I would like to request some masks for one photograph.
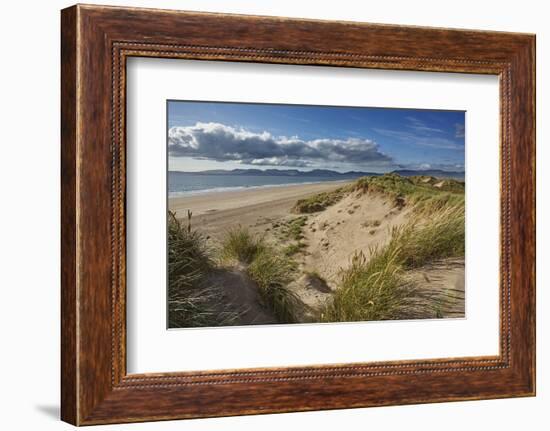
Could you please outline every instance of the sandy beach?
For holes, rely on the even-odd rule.
[[[286,253],[297,269],[286,288],[298,297],[305,307],[299,321],[315,321],[317,312],[329,304],[342,282],[342,272],[350,267],[353,257],[359,254],[368,261],[376,250],[383,249],[390,241],[394,231],[414,217],[414,206],[401,205],[389,194],[368,192],[352,187],[343,188],[354,181],[332,181],[321,183],[254,188],[219,192],[210,192],[169,199],[169,210],[186,223],[188,211],[192,212],[191,227],[203,234],[212,250],[220,250],[230,229],[240,226],[272,246],[273,252]],[[435,304],[442,303],[437,312],[439,317],[464,317],[464,258],[438,260],[407,272],[403,283],[412,283],[418,287],[417,293]],[[209,283],[222,288],[225,303],[234,311],[240,313],[240,324],[277,323],[277,317],[263,305],[258,295],[258,287],[247,271],[247,265],[241,262],[232,266],[223,264],[209,275]],[[337,190],[338,199],[319,209],[304,211],[295,206],[299,200],[313,197],[324,192],[329,193]],[[433,179],[433,187],[438,190],[442,183]]]
[[[275,220],[288,216],[293,205],[299,200],[321,192],[331,191],[345,185],[347,181],[332,181],[322,183],[267,187],[218,192],[210,192],[184,197],[169,198],[169,210],[176,213],[177,218],[186,218],[188,210],[192,211],[193,226],[199,227],[202,232],[215,238],[222,234],[228,227],[240,225],[248,227],[257,232],[263,230]]]

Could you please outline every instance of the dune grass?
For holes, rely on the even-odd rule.
[[[222,241],[220,253],[222,261],[239,263],[248,276],[257,284],[260,296],[265,306],[272,311],[280,323],[294,323],[298,321],[298,314],[303,304],[296,294],[288,288],[288,284],[292,281],[296,270],[296,263],[289,257],[302,247],[296,244],[297,249],[286,249],[280,250],[266,242],[264,238],[253,234],[246,227],[239,227],[228,231]],[[293,224],[301,228],[303,221]]]
[[[349,191],[349,187],[345,186],[332,191],[319,193],[307,198],[298,200],[292,209],[293,212],[297,213],[306,214],[318,212],[322,211],[328,207],[340,201]]]
[[[207,285],[207,276],[212,266],[212,262],[209,256],[210,252],[207,246],[205,237],[191,227],[191,212],[188,213],[188,220],[186,225],[177,219],[174,213],[168,211],[168,324],[169,328],[190,327],[219,326],[230,324],[237,316],[234,312],[224,311],[222,294],[216,287]]]
[[[385,320],[399,319],[412,314],[414,307],[415,290],[414,286],[404,282],[402,275],[403,270],[396,260],[397,256],[386,254],[385,259],[368,260],[363,253],[359,252],[352,257],[350,267],[343,272],[340,288],[335,291],[333,299],[320,313],[320,322],[339,322]]]
[[[404,177],[394,173],[389,173],[379,176],[370,176],[359,178],[353,185],[354,190],[366,192],[367,191],[378,192],[390,195],[412,197],[420,197],[437,194],[443,192],[464,193],[464,183],[460,181],[452,179],[444,179],[440,180],[430,177],[418,176]]]
[[[238,226],[227,231],[221,244],[221,256],[222,260],[229,261],[233,260],[243,264],[249,264],[265,247],[265,241],[261,238],[259,238],[252,234],[246,227]]]
[[[280,323],[296,323],[298,320],[298,314],[303,307],[303,303],[295,293],[288,288],[288,284],[292,281],[295,274],[296,266],[289,258],[273,249],[267,247],[258,253],[247,269],[248,275],[255,281],[258,286],[260,295],[264,303],[275,315]]]
[[[463,257],[465,253],[465,216],[464,207],[460,205],[453,205],[431,213],[428,219],[418,216],[410,220],[405,226],[393,228],[390,243],[385,247],[386,253],[391,253],[396,249],[400,265],[407,269],[418,268],[436,260],[454,257]]]
[[[169,328],[186,327],[224,326],[232,324],[239,316],[237,311],[228,311],[220,287],[209,284],[208,274],[215,270],[215,264],[211,257],[215,254],[207,246],[206,238],[191,227],[191,212],[186,225],[177,219],[173,213],[168,212],[168,284]],[[289,289],[288,285],[293,279],[297,265],[286,255],[267,243],[264,239],[253,234],[245,227],[238,227],[227,231],[219,253],[223,261],[238,263],[252,280],[257,284],[259,294],[266,308],[270,309],[281,323],[293,323],[298,321],[298,316],[303,304],[296,294]]]
[[[464,256],[465,246],[465,232],[464,205],[459,203],[442,207],[430,213],[430,217],[426,219],[425,214],[415,216],[405,225],[392,228],[390,242],[384,247],[371,250],[369,260],[362,252],[355,254],[352,258],[350,267],[342,272],[340,288],[336,290],[333,301],[320,312],[320,320],[326,322],[347,321],[384,320],[414,318],[441,317],[436,308],[441,304],[434,304],[423,297],[424,293],[406,279],[404,272],[441,259]]]
[[[427,201],[425,208],[432,206],[444,206],[447,202],[456,204],[464,200],[464,192],[465,186],[464,182],[452,179],[439,179],[434,177],[424,176],[404,177],[394,173],[375,176],[367,176],[357,179],[354,183],[339,188],[330,192],[322,192],[308,198],[298,200],[293,208],[293,212],[305,214],[319,212],[338,202],[351,192],[370,192],[383,194],[392,198],[397,206],[402,206],[406,203],[415,205],[420,202]]]
[[[421,176],[405,177],[391,173],[380,176],[362,177],[355,182],[352,190],[363,193],[369,192],[381,194],[392,198],[397,206],[413,205],[416,211],[435,211],[448,206],[464,204],[464,183],[453,179],[438,180],[437,178]]]
[[[464,256],[465,230],[465,218],[464,183],[453,180],[441,180],[430,177],[401,177],[393,173],[380,176],[366,177],[332,192],[325,192],[297,202],[293,210],[297,213],[306,214],[323,210],[349,194],[376,193],[392,198],[396,206],[407,206],[412,209],[408,216],[408,223],[391,229],[389,242],[385,246],[370,250],[368,259],[361,251],[353,256],[349,267],[342,271],[339,288],[333,290],[333,299],[319,311],[317,321],[326,322],[382,320],[434,317],[441,317],[440,304],[430,300],[425,293],[410,281],[406,272],[442,259]],[[294,323],[300,321],[307,307],[289,285],[298,277],[297,265],[291,257],[303,250],[303,228],[307,222],[307,215],[301,215],[285,223],[282,227],[280,241],[287,246],[274,244],[240,226],[227,231],[217,254],[208,248],[206,238],[191,227],[191,212],[187,223],[183,223],[169,212],[168,229],[168,277],[169,327],[188,327],[228,325],[237,318],[236,313],[225,312],[222,290],[209,284],[208,274],[216,267],[213,257],[222,264],[233,266],[246,273],[256,284],[262,302],[276,317],[280,323]],[[370,221],[363,227],[373,227],[381,222]]]
[[[301,216],[296,218],[295,218],[288,222],[287,227],[285,233],[289,238],[298,241],[303,239],[303,234],[302,230],[305,225],[307,221],[307,216]]]
[[[284,247],[282,251],[284,255],[288,257],[292,256],[303,251],[303,249],[307,247],[307,244],[303,242],[299,241],[298,242],[292,243]]]

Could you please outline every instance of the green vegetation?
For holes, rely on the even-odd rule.
[[[354,188],[356,190],[366,192],[366,191],[377,192],[395,196],[410,196],[432,195],[442,191],[458,193],[464,193],[464,183],[453,179],[438,180],[432,177],[419,176],[405,177],[392,173],[379,176],[371,176],[359,178],[355,183]]]
[[[298,312],[303,307],[303,303],[295,293],[290,290],[287,286],[292,280],[296,269],[295,264],[285,256],[280,254],[275,250],[270,248],[266,248],[255,257],[247,269],[248,275],[257,283],[261,297],[265,304],[275,315],[281,323],[294,323],[298,321]]]
[[[307,221],[307,216],[302,216],[291,220],[287,225],[286,234],[288,237],[297,241],[303,239],[302,229],[305,225]]]
[[[424,221],[419,217],[412,219],[406,225],[392,229],[391,241],[385,248],[385,253],[397,253],[399,263],[406,269],[411,269],[420,267],[436,260],[452,257],[463,257],[465,253],[465,214],[463,206],[458,205],[444,208],[430,214],[429,219]]]
[[[382,194],[393,199],[396,206],[402,207],[408,204],[414,204],[416,210],[429,210],[434,211],[450,205],[464,204],[464,183],[453,179],[438,180],[432,177],[421,176],[403,177],[397,174],[386,174],[381,176],[363,177],[357,180],[353,186],[353,190],[363,193],[369,192]]]
[[[383,194],[393,199],[396,206],[402,207],[406,204],[415,204],[426,201],[426,206],[442,207],[449,203],[460,203],[464,201],[464,194],[465,186],[464,182],[452,179],[439,179],[428,176],[419,176],[405,177],[391,173],[378,176],[368,176],[360,178],[350,185],[344,186],[330,192],[323,192],[305,199],[298,200],[293,208],[293,212],[306,214],[322,211],[338,202],[350,192],[354,191],[363,193],[370,192]]]
[[[265,244],[263,240],[252,235],[249,230],[241,226],[228,230],[223,240],[221,246],[221,258],[226,261],[233,260],[245,264],[249,264],[255,257],[259,253],[265,248]]]
[[[168,280],[169,327],[196,327],[229,325],[239,317],[236,311],[227,311],[220,288],[212,285],[208,278],[216,269],[211,257],[213,253],[206,245],[206,238],[191,227],[191,212],[188,213],[188,221],[185,225],[169,211],[168,216]],[[291,260],[290,256],[305,246],[301,243],[293,244],[281,252],[261,238],[253,234],[247,229],[240,226],[228,231],[223,240],[219,252],[222,262],[234,262],[244,266],[244,272],[257,284],[260,297],[266,307],[271,310],[280,323],[293,323],[298,321],[298,315],[304,305],[297,295],[288,288],[288,284],[294,279],[296,264]],[[297,238],[306,219],[297,218],[289,223],[289,231],[293,238]]]
[[[302,304],[300,300],[287,286],[292,280],[297,266],[289,257],[304,246],[300,243],[287,247],[283,252],[279,252],[275,247],[266,243],[265,239],[252,234],[247,228],[239,227],[228,231],[222,241],[220,253],[222,261],[229,262],[234,261],[244,266],[244,271],[257,285],[260,296],[266,307],[271,310],[281,323],[292,323],[297,321],[297,314]],[[289,225],[293,235],[297,237],[299,227],[300,233],[305,220],[293,220]]]
[[[320,314],[320,319],[327,322],[338,321],[383,320],[441,316],[439,308],[442,304],[434,304],[422,299],[424,294],[406,279],[406,271],[446,258],[464,256],[465,248],[465,220],[463,184],[452,180],[450,188],[456,188],[463,191],[443,191],[427,182],[417,181],[390,174],[378,177],[369,177],[358,180],[354,190],[381,193],[396,198],[403,198],[409,204],[413,204],[415,217],[411,218],[407,224],[392,229],[390,242],[384,247],[371,250],[369,260],[361,251],[352,258],[350,267],[343,271],[340,288],[336,290],[333,300]]]
[[[192,213],[188,211],[188,221],[186,226],[176,219],[174,213],[168,212],[168,285],[169,327],[189,327],[220,326],[229,324],[237,317],[236,313],[224,311],[223,306],[222,296],[218,289],[208,285],[207,275],[212,265],[204,236],[191,228],[191,219]]]
[[[297,201],[293,208],[293,212],[298,213],[312,213],[322,211],[328,207],[340,201],[350,189],[346,185],[330,192],[322,192],[306,199],[301,199]]]
[[[440,192],[430,196],[425,196],[421,199],[417,199],[414,203],[414,209],[417,214],[422,215],[420,214],[428,215],[441,210],[451,207],[461,207],[464,212],[465,201],[465,197],[464,193]]]
[[[294,323],[312,317],[311,310],[292,289],[291,283],[302,276],[294,259],[305,247],[304,228],[308,223],[309,214],[323,210],[351,194],[359,199],[364,193],[378,194],[395,206],[389,213],[394,215],[402,208],[407,208],[407,224],[391,228],[389,240],[384,246],[371,249],[367,256],[359,251],[352,257],[349,267],[342,271],[338,288],[332,289],[318,273],[304,271],[307,287],[331,294],[331,298],[321,310],[315,311],[316,321],[326,322],[382,320],[434,317],[441,317],[446,304],[439,299],[430,298],[426,289],[419,289],[408,272],[448,258],[463,257],[465,252],[465,213],[464,182],[423,176],[405,178],[395,174],[359,178],[352,184],[297,201],[292,211],[300,214],[285,221],[277,221],[272,227],[277,245],[241,226],[228,230],[215,251],[208,248],[206,237],[192,228],[190,211],[186,223],[177,219],[173,213],[168,213],[168,299],[170,327],[184,327],[215,326],[233,324],[239,317],[238,312],[229,308],[221,286],[215,285],[221,271],[237,272],[251,284],[255,283],[261,302],[280,323]],[[377,219],[364,220],[361,226],[372,235],[380,232],[382,221]],[[326,224],[310,226],[312,231],[326,229]],[[356,211],[357,205],[348,212]]]
[[[306,216],[300,216],[287,221],[279,222],[275,227],[279,229],[277,238],[282,242],[291,242],[284,247],[283,246],[282,253],[288,257],[292,256],[303,250],[307,246],[302,240],[304,239],[303,228],[306,225],[308,217]]]
[[[350,267],[343,272],[341,286],[335,292],[333,300],[320,314],[320,320],[325,322],[383,320],[398,319],[408,315],[407,308],[414,310],[413,303],[408,298],[415,298],[414,286],[404,283],[402,275],[403,270],[396,261],[398,256],[386,254],[384,259],[376,259],[368,261],[363,253],[359,252],[353,256]]]
[[[294,255],[300,252],[307,246],[305,243],[301,242],[295,242],[297,243],[292,243],[283,248],[283,254],[289,257]]]

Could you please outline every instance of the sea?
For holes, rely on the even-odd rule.
[[[331,181],[343,181],[358,177],[356,176],[339,176],[335,177],[319,176],[320,177],[312,176],[303,177],[293,176],[245,175],[216,175],[168,172],[168,198],[189,196],[211,192],[230,191],[245,189],[280,186],[303,184],[310,184]]]

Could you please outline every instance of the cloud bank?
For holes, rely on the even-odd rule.
[[[257,133],[244,129],[213,122],[205,123],[197,122],[194,126],[178,127],[170,128],[168,134],[168,149],[170,157],[191,157],[199,159],[218,161],[232,161],[244,164],[295,167],[305,167],[312,166],[319,162],[359,164],[379,164],[384,165],[393,163],[393,158],[382,152],[374,141],[362,138],[305,140],[295,137],[274,136],[268,132]]]

